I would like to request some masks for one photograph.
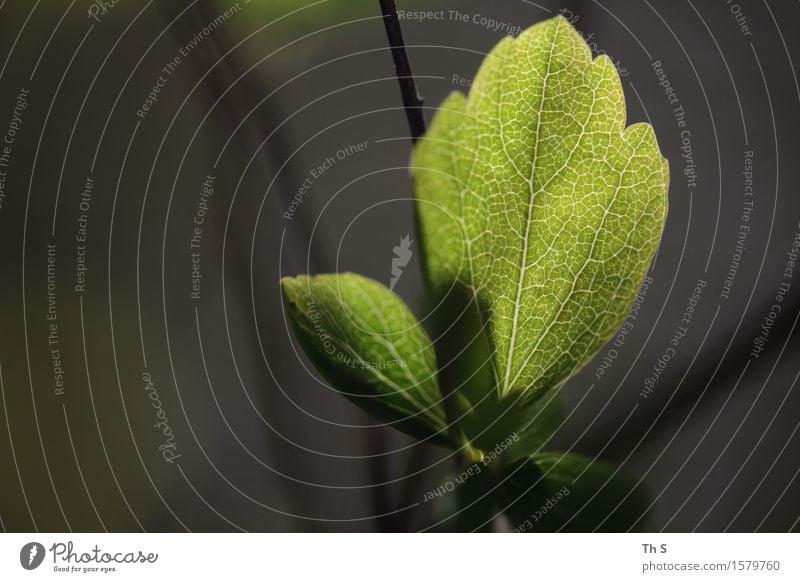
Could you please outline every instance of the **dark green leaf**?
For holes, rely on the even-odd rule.
[[[557,531],[580,532],[603,531],[625,531],[642,527],[649,502],[648,497],[641,486],[637,486],[635,480],[627,476],[617,467],[579,455],[558,453],[534,455],[531,459],[518,461],[505,469],[500,502],[517,531]]]

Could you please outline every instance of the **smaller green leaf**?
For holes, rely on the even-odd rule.
[[[521,460],[506,468],[501,479],[503,484],[500,495],[500,503],[516,530],[545,532],[552,531],[583,532],[600,531],[615,532],[641,528],[645,520],[649,500],[643,488],[615,466],[578,455],[559,453],[545,453]]]
[[[307,356],[335,389],[377,418],[417,438],[432,438],[435,442],[446,443],[446,423],[438,385],[436,361],[430,338],[402,300],[383,285],[355,274],[346,273],[338,275],[303,276],[283,279],[281,283],[284,299],[294,331]]]

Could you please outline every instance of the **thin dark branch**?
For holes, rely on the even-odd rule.
[[[413,143],[425,133],[426,129],[422,106],[423,101],[417,90],[406,50],[394,0],[379,0],[383,14],[386,31],[394,62]]]

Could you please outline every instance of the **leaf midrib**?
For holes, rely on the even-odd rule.
[[[535,194],[533,184],[538,162],[538,154],[542,115],[546,98],[547,82],[550,75],[554,50],[559,33],[561,21],[558,19],[549,49],[547,63],[547,69],[542,81],[542,92],[537,115],[537,123],[535,144],[530,175],[528,179],[529,187],[529,195],[522,262],[519,272],[516,299],[514,305],[514,315],[512,319],[512,327],[509,347],[504,374],[504,382],[499,395],[503,397],[508,394],[516,340],[521,300],[525,274],[527,270],[527,260],[530,242],[531,219],[533,211]]]

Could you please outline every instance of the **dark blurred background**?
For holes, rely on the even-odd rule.
[[[457,467],[449,453],[383,427],[321,382],[288,333],[277,284],[282,275],[350,270],[389,284],[393,246],[414,230],[408,131],[377,0],[124,1],[8,0],[0,4],[0,201],[0,395],[0,530],[105,531],[410,531],[444,526],[423,496]],[[800,514],[800,415],[798,335],[800,272],[784,278],[800,223],[799,173],[798,3],[717,0],[447,1],[398,0],[401,11],[444,11],[442,20],[400,19],[428,119],[448,92],[466,89],[484,56],[501,37],[561,12],[585,35],[594,51],[609,53],[622,72],[630,122],[651,121],[672,171],[669,219],[642,308],[625,343],[609,356],[607,348],[563,389],[570,417],[551,445],[615,462],[646,483],[655,501],[646,529],[673,531],[797,531]],[[395,289],[421,318],[427,309],[417,255]],[[706,283],[691,324],[670,362],[660,364],[699,280]],[[292,214],[291,202],[304,182],[310,185]],[[662,368],[652,393],[644,389],[656,366]],[[602,376],[595,375],[604,357],[614,360]],[[767,338],[762,353],[752,353],[761,333]],[[675,96],[670,104],[664,74]]]

